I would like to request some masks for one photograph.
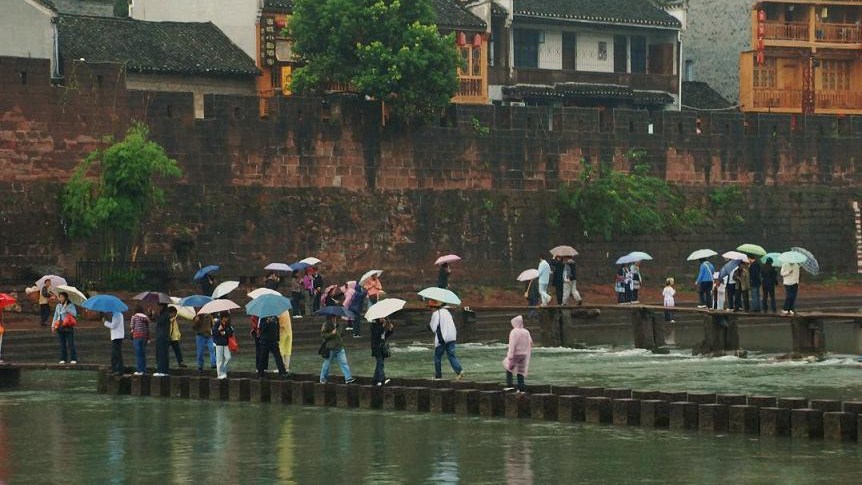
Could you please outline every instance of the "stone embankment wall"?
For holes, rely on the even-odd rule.
[[[548,248],[565,241],[582,251],[580,280],[609,281],[615,256],[636,249],[656,253],[648,278],[693,271],[683,260],[688,251],[704,246],[722,250],[750,240],[777,250],[800,244],[815,252],[828,273],[856,272],[852,201],[859,199],[862,118],[719,115],[696,115],[691,113],[453,106],[440,121],[425,126],[381,125],[379,106],[345,98],[276,100],[262,119],[256,97],[207,96],[204,119],[196,119],[191,93],[126,91],[123,74],[113,65],[68,64],[65,86],[50,86],[46,61],[0,57],[0,222],[0,280],[20,279],[37,266],[56,266],[71,275],[76,260],[101,255],[99,240],[73,241],[65,236],[57,202],[61,186],[81,158],[102,144],[106,135],[120,137],[134,119],[148,123],[154,136],[181,165],[185,177],[169,189],[170,205],[148,223],[140,257],[172,262],[180,273],[201,262],[225,264],[226,275],[255,275],[262,264],[314,254],[326,261],[326,273],[346,277],[374,266],[387,269],[389,279],[418,284],[435,279],[430,262],[440,252],[456,251],[464,256],[461,281],[498,282],[509,280]],[[709,223],[691,233],[643,235],[607,241],[578,227],[575,215],[561,207],[556,189],[582,175],[583,160],[612,163],[617,169],[629,170],[631,149],[644,149],[653,174],[683,186],[693,204],[734,186],[743,188],[731,197],[718,197]]]

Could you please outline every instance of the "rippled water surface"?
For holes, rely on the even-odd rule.
[[[95,384],[93,373],[31,372],[26,373],[22,390],[0,394],[0,480],[11,483],[177,483],[513,483],[857,483],[862,473],[862,445],[647,430],[637,428],[577,424],[571,425],[403,413],[335,410],[277,405],[102,396],[93,392]]]

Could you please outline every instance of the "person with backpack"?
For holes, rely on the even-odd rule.
[[[258,362],[257,366],[258,370],[258,378],[263,378],[264,373],[268,366],[269,356],[272,353],[280,377],[285,377],[287,373],[280,349],[279,345],[280,339],[280,329],[279,318],[275,316],[269,316],[259,320],[258,327],[259,343]]]
[[[394,325],[388,319],[382,318],[371,321],[371,355],[375,358],[376,362],[373,380],[374,385],[381,386],[389,383],[391,380],[386,378],[384,368],[384,362],[386,358],[390,357],[390,351],[388,341],[394,330]]]
[[[77,364],[77,353],[74,338],[74,329],[77,323],[77,313],[75,305],[70,300],[67,292],[61,291],[58,296],[58,302],[55,308],[52,331],[57,333],[60,347],[60,364],[65,364],[68,360],[70,364]],[[66,359],[70,356],[70,360]]]

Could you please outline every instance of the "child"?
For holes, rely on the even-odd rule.
[[[725,290],[724,285],[722,284],[720,276],[720,272],[717,271],[713,273],[713,304],[712,308],[716,310],[720,310],[724,308]]]
[[[523,317],[519,315],[515,317],[511,320],[512,329],[509,335],[508,352],[506,357],[503,361],[503,365],[506,370],[507,391],[516,390],[524,393],[526,389],[525,380],[528,370],[531,353],[532,341],[530,332],[524,328]],[[517,386],[513,386],[513,374],[517,374]]]
[[[670,277],[666,279],[665,287],[662,292],[664,308],[664,316],[666,324],[665,335],[668,336],[667,343],[671,344],[675,343],[675,338],[672,324],[675,323],[671,310],[675,305],[675,301],[674,297],[676,292],[674,286],[674,278]]]

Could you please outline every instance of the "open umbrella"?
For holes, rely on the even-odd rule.
[[[653,258],[648,254],[644,252],[637,251],[633,251],[624,256],[618,258],[615,264],[627,264],[647,260],[652,260]]]
[[[215,299],[202,307],[198,312],[200,314],[208,314],[217,313],[234,309],[242,308],[232,301],[225,299]]]
[[[195,315],[195,308],[191,306],[183,306],[181,302],[185,299],[183,299],[176,297],[170,297],[173,303],[168,306],[176,309],[178,317],[190,321],[194,319]]]
[[[192,295],[181,299],[178,303],[183,306],[198,308],[202,307],[213,300],[213,298],[209,296],[203,295]]]
[[[779,265],[780,263],[779,264],[780,253],[774,252],[769,252],[761,257],[761,263],[766,264],[766,260],[768,259],[772,259],[773,266],[774,265]]]
[[[735,269],[741,264],[740,260],[735,259],[728,262],[720,269],[719,274],[719,279],[723,279],[729,276],[733,271]]]
[[[764,256],[767,252],[762,246],[754,244],[749,243],[745,243],[737,247],[736,250],[740,252],[756,256]]]
[[[55,275],[45,275],[35,282],[36,286],[41,290],[42,286],[43,288],[46,280],[51,280],[51,286],[55,288],[61,285],[67,285],[67,281],[62,277]]]
[[[716,251],[709,249],[700,249],[695,251],[694,251],[688,256],[687,261],[696,261],[702,259],[706,259],[717,255],[718,253]]]
[[[523,271],[517,278],[517,281],[526,282],[538,278],[539,274],[537,269],[532,268]]]
[[[319,310],[315,313],[316,315],[327,316],[333,316],[350,318],[354,318],[353,312],[350,311],[339,305],[330,305],[332,306],[327,306]]]
[[[363,275],[357,283],[361,286],[370,278],[375,275],[379,277],[383,272],[383,270],[372,270],[368,271],[364,274]]]
[[[290,299],[280,295],[266,294],[252,300],[245,306],[247,314],[256,316],[263,318],[280,315],[285,312],[290,310],[292,307]]]
[[[806,262],[808,258],[803,254],[799,252],[795,251],[788,251],[780,254],[779,259],[780,264],[802,264]]]
[[[128,311],[128,306],[116,296],[105,294],[100,294],[87,299],[81,306],[84,308],[92,311],[110,313],[120,313]]]
[[[396,298],[385,298],[370,306],[364,317],[369,321],[373,321],[381,318],[385,318],[396,312],[401,310],[408,303],[404,300]]]
[[[280,292],[267,288],[258,288],[250,292],[246,295],[253,300],[259,297],[266,295],[273,295],[284,296]]]
[[[321,261],[321,260],[315,257],[309,257],[302,259],[300,262],[308,264],[310,266],[314,266],[322,262]]]
[[[801,247],[792,247],[791,250],[802,254],[807,257],[806,261],[802,263],[802,268],[804,269],[813,275],[817,275],[820,271],[819,263],[811,252]]]
[[[302,271],[312,266],[312,265],[301,261],[297,261],[297,262],[291,264],[290,266],[293,271]]]
[[[222,298],[236,289],[239,285],[239,281],[229,281],[231,280],[220,283],[213,291],[212,298],[215,299]]]
[[[436,287],[429,287],[419,292],[418,295],[424,298],[441,302],[442,303],[454,305],[460,305],[462,300],[453,292],[447,289]]]
[[[560,245],[555,247],[549,251],[552,256],[557,257],[573,257],[579,254],[577,250],[571,246],[564,245]]]
[[[198,281],[202,279],[211,273],[218,271],[221,267],[217,265],[209,265],[202,268],[197,271],[193,278],[194,281]]]
[[[53,288],[54,293],[66,292],[68,295],[71,302],[76,305],[82,305],[88,298],[79,290],[73,286],[65,285],[60,285]]]
[[[748,260],[749,256],[743,253],[736,251],[729,251],[721,255],[724,258],[730,260],[736,260],[741,261]]]
[[[171,299],[167,294],[160,292],[143,292],[134,296],[133,299],[149,303],[168,304],[173,303]]]
[[[16,299],[10,295],[4,293],[0,293],[0,309],[2,309],[12,305],[16,304]]]
[[[284,272],[292,272],[293,270],[289,264],[283,263],[271,263],[264,267],[265,270]]]
[[[438,258],[437,259],[434,264],[439,265],[446,263],[450,263],[459,261],[462,259],[460,256],[453,254],[448,254],[450,255],[445,255]]]

